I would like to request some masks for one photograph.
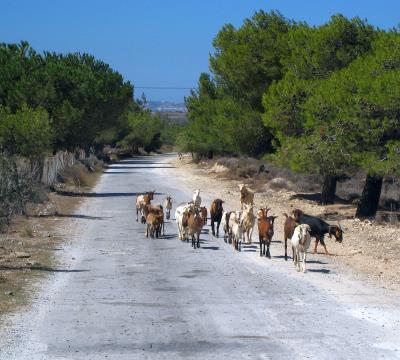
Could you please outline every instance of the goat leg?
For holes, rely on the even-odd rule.
[[[285,254],[285,261],[287,261],[287,240],[286,236],[284,240]]]
[[[326,255],[330,255],[330,253],[329,253],[325,244],[324,242],[323,246],[325,250]]]
[[[316,254],[317,250],[317,247],[319,239],[318,238],[315,240],[315,244],[313,254]]]

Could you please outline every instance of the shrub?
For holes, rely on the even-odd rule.
[[[91,185],[92,181],[87,169],[82,163],[79,162],[74,165],[66,168],[62,170],[59,174],[59,179],[61,182],[79,187],[86,187]]]
[[[9,224],[10,220],[13,215],[22,214],[25,212],[25,204],[35,198],[36,192],[35,183],[31,174],[26,171],[18,170],[15,158],[1,154],[0,157],[0,230],[3,230]]]

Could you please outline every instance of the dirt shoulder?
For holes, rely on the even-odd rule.
[[[338,219],[344,230],[344,241],[340,244],[326,236],[326,243],[331,256],[324,255],[321,245],[318,249],[318,256],[333,264],[336,270],[353,278],[370,282],[377,286],[398,291],[400,290],[400,275],[398,271],[400,267],[400,247],[399,226],[394,224],[373,222],[368,220],[364,221],[354,219],[355,205],[339,204],[328,206],[321,206],[312,201],[295,198],[296,192],[285,190],[274,190],[261,180],[255,181],[251,179],[232,180],[222,171],[206,162],[194,164],[189,157],[185,157],[181,160],[175,159],[173,165],[186,176],[182,177],[193,189],[199,188],[215,197],[221,198],[229,204],[235,204],[239,208],[239,197],[238,184],[247,183],[255,192],[255,201],[256,207],[266,206],[271,209],[272,213],[279,216],[276,222],[276,226],[274,240],[283,241],[283,213],[288,213],[295,208],[300,208],[306,213],[323,217],[329,222],[336,223]],[[272,251],[275,256],[282,257],[284,253],[284,245],[279,243],[273,245]],[[287,254],[292,254],[289,248]]]
[[[62,251],[64,244],[74,237],[75,223],[79,221],[79,216],[74,213],[83,203],[85,198],[77,196],[66,196],[56,192],[47,193],[49,200],[43,204],[28,206],[27,210],[28,216],[19,216],[13,219],[6,233],[0,234],[0,316],[14,311],[27,304],[35,295],[36,284],[42,279],[49,276],[58,271],[62,271],[57,252]],[[68,195],[89,191],[97,182],[102,172],[98,172],[90,175],[90,187],[77,188],[72,186],[65,187],[61,190],[68,190]]]

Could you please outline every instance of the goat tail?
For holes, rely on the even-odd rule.
[[[286,218],[286,220],[289,216],[288,217],[287,213],[283,213],[283,214]]]

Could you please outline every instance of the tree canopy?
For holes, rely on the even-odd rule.
[[[20,109],[25,109],[23,113],[27,116],[34,114],[27,109],[41,109],[47,112],[51,126],[52,134],[51,145],[48,150],[68,149],[91,146],[100,134],[116,125],[119,118],[133,100],[133,87],[129,82],[125,82],[120,74],[112,69],[106,64],[87,54],[59,54],[47,52],[39,54],[24,41],[19,44],[0,44],[0,107],[5,108],[12,114],[21,114]]]

